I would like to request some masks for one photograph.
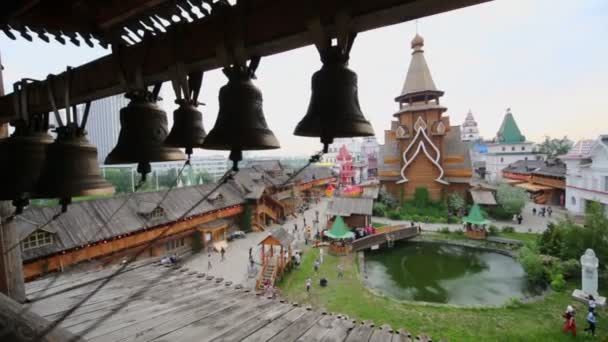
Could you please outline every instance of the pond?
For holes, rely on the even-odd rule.
[[[461,305],[502,305],[511,298],[524,298],[530,294],[524,270],[515,259],[501,254],[470,248],[435,243],[403,242],[391,248],[385,247],[378,250],[365,252],[365,263],[367,278],[363,280],[367,286],[384,295],[400,300],[420,301]]]

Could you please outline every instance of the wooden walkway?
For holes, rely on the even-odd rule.
[[[399,225],[397,226],[383,227],[377,230],[376,234],[371,235],[355,240],[352,245],[352,250],[354,252],[370,248],[373,246],[388,243],[389,240],[395,241],[414,238],[419,235],[419,227],[415,226],[414,227],[403,225]]]
[[[371,322],[361,322],[346,315],[316,311],[291,303],[256,295],[237,285],[183,268],[162,266],[157,264],[139,263],[116,277],[104,288],[78,309],[60,326],[90,341],[273,341],[281,342],[298,341],[396,341],[432,341],[426,336],[413,337],[404,329],[394,330],[388,326],[377,327]],[[31,306],[32,311],[50,320],[55,319],[90,292],[111,273],[110,269],[92,272],[82,272],[61,275],[54,281],[43,279],[27,284],[29,299],[37,299]],[[140,293],[141,287],[151,286],[147,291]],[[94,323],[103,317],[107,318],[98,325]],[[128,304],[121,308],[121,303],[126,300]]]

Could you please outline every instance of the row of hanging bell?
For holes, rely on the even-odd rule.
[[[323,67],[312,75],[312,93],[307,113],[295,128],[294,135],[308,137],[319,137],[323,145],[323,153],[327,153],[329,144],[333,143],[334,138],[374,136],[374,131],[369,121],[365,119],[360,107],[358,96],[357,74],[347,67],[350,47],[345,51],[337,46],[330,46],[320,51]]]
[[[64,126],[56,108],[55,113],[60,127],[56,128],[57,136],[54,142],[48,132],[48,114],[27,116],[27,97],[24,84],[22,93],[25,98],[20,107],[22,118],[15,123],[15,132],[7,139],[0,141],[0,159],[3,165],[11,165],[11,168],[3,168],[0,174],[3,184],[0,190],[0,200],[13,200],[17,215],[27,206],[30,198],[59,198],[64,212],[73,197],[113,194],[114,188],[101,175],[97,161],[97,149],[87,141],[84,127],[90,104],[87,104],[82,126],[78,126],[78,117],[74,106],[74,119],[71,121],[67,94],[66,101],[68,123]],[[49,94],[53,107],[55,103],[52,96],[51,83],[49,76]]]

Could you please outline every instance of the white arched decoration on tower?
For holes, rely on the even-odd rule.
[[[440,150],[435,146],[426,133],[426,124],[420,116],[415,124],[416,134],[412,141],[402,155],[405,163],[401,170],[401,179],[395,183],[399,184],[404,183],[409,181],[405,175],[405,170],[416,158],[421,151],[423,151],[427,158],[438,168],[440,172],[439,176],[435,180],[436,182],[447,185],[449,183],[442,179],[444,171],[439,163],[440,157]],[[425,138],[418,143],[418,146],[412,157],[408,161],[407,154],[415,144],[416,141],[421,134]],[[425,139],[436,152],[436,156],[434,159],[428,152],[424,143]]]

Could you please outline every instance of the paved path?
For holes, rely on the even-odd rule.
[[[564,218],[566,214],[565,210],[554,207],[552,217],[544,217],[532,214],[532,208],[536,207],[538,209],[544,206],[537,205],[529,201],[522,212],[523,220],[521,225],[517,224],[517,222],[510,221],[502,221],[492,220],[492,223],[498,227],[510,226],[514,227],[517,232],[523,232],[542,233],[546,228],[548,223],[552,221],[556,221]],[[420,223],[423,230],[436,231],[444,227],[448,227],[452,231],[462,229],[462,224],[446,224]],[[403,224],[410,224],[411,221],[399,220],[393,220],[383,217],[373,217],[371,221],[390,225]]]
[[[211,253],[211,262],[212,268],[208,270],[208,253],[202,252],[193,256],[184,261],[184,266],[197,271],[202,272],[231,281],[236,284],[240,284],[250,288],[254,287],[260,260],[261,249],[258,243],[266,237],[271,229],[280,225],[275,224],[267,228],[266,232],[252,232],[247,234],[246,238],[234,240],[228,243],[224,261],[221,261],[221,257],[219,253],[215,252]],[[303,247],[304,243],[303,224],[303,215],[299,213],[296,218],[290,217],[285,224],[281,225],[291,233],[294,233],[294,224],[298,224],[298,229],[295,235],[296,239],[296,246]],[[328,199],[322,199],[321,204],[313,206],[303,214],[306,217],[306,223],[312,227],[312,223],[315,217],[315,211],[319,210],[319,221],[326,222],[325,210],[327,206]],[[249,248],[253,248],[253,255],[256,262],[256,270],[250,274],[255,276],[249,278]],[[314,226],[311,233],[315,233]]]

